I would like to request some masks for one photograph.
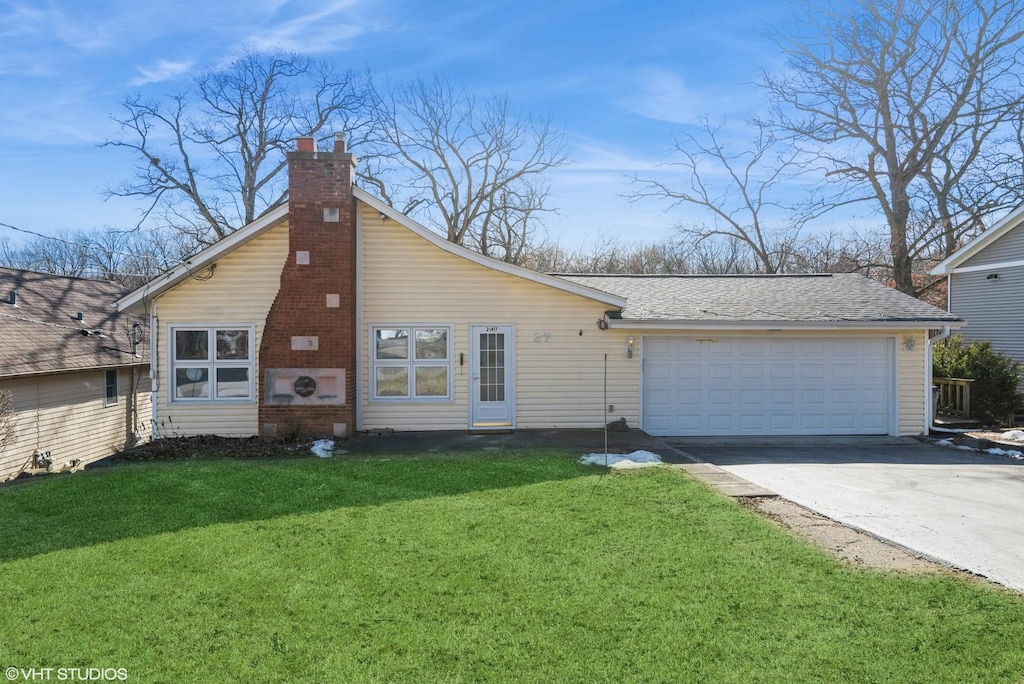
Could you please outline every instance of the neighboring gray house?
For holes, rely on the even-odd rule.
[[[994,350],[1024,362],[1024,205],[1011,212],[1004,218],[933,268],[932,275],[946,275],[948,282],[947,311],[965,320],[967,325],[960,333],[966,341],[989,340]]]

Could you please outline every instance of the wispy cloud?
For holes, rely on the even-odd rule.
[[[673,123],[684,124],[694,123],[700,115],[699,105],[702,101],[698,94],[688,88],[684,79],[680,74],[666,69],[651,67],[637,72],[631,91],[626,93],[627,97],[622,100],[621,104],[631,111],[647,118]]]
[[[0,112],[0,141],[20,144],[30,141],[40,147],[59,146],[83,146],[88,149],[105,140],[115,137],[118,132],[118,125],[91,107],[82,107],[85,97],[82,90],[70,85],[60,96],[50,93],[44,93],[44,89],[28,93],[30,102],[17,108],[7,108]]]
[[[573,163],[562,169],[558,169],[556,173],[568,171],[570,173],[593,173],[616,172],[623,174],[636,173],[656,169],[661,160],[638,154],[636,150],[623,145],[616,145],[608,141],[574,136],[573,141]]]
[[[377,21],[365,16],[360,12],[361,4],[355,0],[340,0],[323,7],[319,7],[277,23],[272,28],[259,31],[247,39],[245,43],[259,49],[283,49],[306,53],[316,53],[342,49],[354,38],[380,28]]]
[[[671,70],[658,67],[647,67],[636,72],[622,83],[624,96],[619,98],[618,103],[626,110],[652,120],[687,126],[698,124],[703,117],[719,122],[739,122],[747,120],[764,109],[767,103],[763,93],[753,82],[738,83],[707,80],[696,83]]]
[[[136,68],[140,75],[129,81],[129,85],[134,86],[140,86],[169,80],[177,76],[190,70],[195,62],[193,61],[181,61],[159,60],[155,66],[150,68],[140,67]]]
[[[35,5],[6,2],[0,12],[0,37],[5,38],[35,34],[46,23],[47,13]]]
[[[73,16],[54,4],[24,3],[11,1],[4,3],[5,7],[0,9],[0,38],[44,38],[55,39],[69,47],[81,50],[92,50],[106,46],[110,42],[107,35],[89,15]]]

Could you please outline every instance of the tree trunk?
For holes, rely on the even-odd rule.
[[[903,293],[914,296],[915,290],[912,278],[913,264],[909,251],[907,241],[907,226],[910,214],[910,204],[906,189],[898,183],[894,183],[892,202],[893,202],[890,220],[890,252],[893,263],[893,277],[895,288]]]

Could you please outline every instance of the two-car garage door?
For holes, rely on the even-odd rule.
[[[691,338],[647,335],[643,339],[643,430],[660,436],[889,434],[892,420],[893,346],[892,338]]]

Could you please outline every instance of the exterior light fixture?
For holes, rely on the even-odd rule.
[[[627,338],[626,350],[626,354],[627,358],[633,358],[634,354],[634,350],[635,338],[631,336]]]

